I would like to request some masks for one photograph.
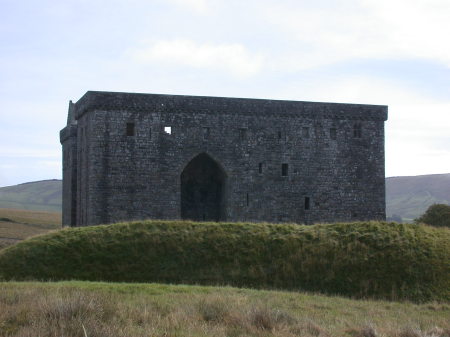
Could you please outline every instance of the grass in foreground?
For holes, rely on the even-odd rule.
[[[0,249],[7,247],[30,237],[46,233],[50,231],[60,229],[61,227],[61,213],[53,212],[34,211],[13,209],[0,208]]]
[[[293,336],[316,337],[346,336],[377,337],[385,336],[396,337],[450,337],[450,305],[435,303],[420,304],[354,300],[292,292],[262,291],[224,287],[179,286],[155,284],[123,284],[80,282],[34,283],[0,283],[0,335],[21,337],[42,336],[76,337],[145,336],[159,337],[178,336],[272,336],[289,337]]]

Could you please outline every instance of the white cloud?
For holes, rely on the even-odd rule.
[[[278,60],[276,65],[284,64],[288,67],[294,67],[298,69],[305,69],[351,59],[370,58],[391,58],[395,59],[408,58],[424,58],[443,63],[450,68],[450,45],[445,43],[450,33],[450,26],[447,21],[450,16],[450,2],[441,0],[361,0],[342,3],[338,6],[331,6],[292,5],[288,6],[277,3],[272,4],[264,9],[265,16],[272,25],[281,30],[290,38],[299,42],[292,47],[295,52]]]
[[[233,74],[239,77],[248,77],[256,74],[261,70],[263,63],[263,59],[261,55],[250,53],[242,44],[219,44],[215,45],[209,44],[198,44],[190,40],[172,40],[170,41],[158,41],[148,48],[131,51],[132,56],[137,60],[144,63],[151,63],[155,62],[185,66],[202,69],[224,70]]]

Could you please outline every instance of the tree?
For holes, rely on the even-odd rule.
[[[416,223],[423,223],[434,226],[441,227],[450,227],[450,205],[442,204],[432,204],[423,215],[415,220]]]

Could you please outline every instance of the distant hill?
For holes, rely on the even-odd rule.
[[[445,174],[441,174],[414,176],[390,177],[386,179],[386,197],[387,207],[386,212],[388,217],[396,215],[407,221],[411,221],[423,214],[430,205],[434,203],[441,203],[450,204],[450,173]],[[10,208],[30,210],[61,212],[62,206],[62,181],[54,179],[27,183],[6,187],[0,188],[0,208]]]
[[[54,179],[55,180],[48,180],[32,182],[11,186],[3,187],[0,188],[0,208],[4,208],[19,209],[39,211],[62,212],[62,181]]]
[[[391,177],[386,179],[386,198],[387,208],[386,210],[387,216],[397,215],[403,218],[403,220],[410,221],[422,215],[431,204],[436,203],[450,204],[450,173],[446,174],[441,174],[414,176]]]

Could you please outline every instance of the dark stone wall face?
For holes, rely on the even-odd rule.
[[[201,97],[88,92],[75,106],[76,134],[70,143],[61,137],[64,151],[70,148],[76,155],[76,160],[64,156],[64,186],[68,186],[69,172],[76,173],[76,194],[76,225],[80,226],[148,218],[168,219],[191,218],[198,220],[256,221],[307,223],[385,219],[384,152],[384,122],[387,117],[387,107],[379,106]],[[69,226],[67,213],[74,209],[68,198],[69,188],[64,188],[63,222]]]

